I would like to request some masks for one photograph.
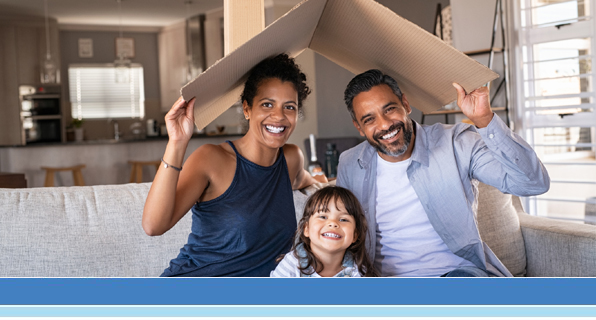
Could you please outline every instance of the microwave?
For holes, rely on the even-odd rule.
[[[62,120],[60,102],[60,86],[42,86],[38,87],[23,85],[19,87],[21,108],[22,136],[25,144],[35,143],[62,142]]]
[[[20,91],[21,111],[25,116],[37,116],[60,115],[61,111],[60,102],[60,86],[42,86],[38,87],[30,86],[20,86],[19,91]]]

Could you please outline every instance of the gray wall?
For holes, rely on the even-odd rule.
[[[68,64],[91,63],[113,63],[116,58],[115,49],[115,39],[120,34],[110,31],[72,31],[62,30],[60,34],[63,93],[64,98],[63,111],[66,124],[70,123],[71,113],[69,97]],[[125,32],[122,36],[133,38],[135,47],[135,57],[131,59],[131,63],[138,63],[143,66],[144,74],[145,98],[145,119],[156,119],[162,123],[164,114],[160,110],[160,98],[157,33],[143,32]],[[86,120],[84,124],[86,140],[113,138],[113,125],[109,124],[107,120]],[[79,58],[78,53],[78,38],[91,38],[93,42],[93,58]],[[141,119],[118,119],[119,127],[124,136],[129,135],[129,125]]]
[[[328,138],[335,137],[359,136],[358,132],[354,127],[343,101],[343,92],[346,86],[355,75],[320,55],[316,54],[315,60],[316,72],[316,79],[318,123],[318,137],[324,137]],[[441,3],[442,7],[449,6],[449,0],[426,1],[412,0],[376,0],[404,18],[418,25],[429,32],[433,30],[437,3]],[[428,116],[425,120],[425,124],[429,124],[444,121],[444,116]],[[414,120],[420,122],[422,113],[414,108],[411,115]],[[455,120],[450,119],[451,124]]]

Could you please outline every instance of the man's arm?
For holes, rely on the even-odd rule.
[[[472,151],[469,172],[471,177],[497,188],[503,192],[510,193],[520,196],[527,196],[545,193],[550,188],[550,179],[546,170],[529,144],[509,129],[503,121],[493,113],[490,107],[488,88],[482,87],[468,94],[457,84],[453,84],[458,93],[458,104],[464,114],[475,124],[482,139],[476,141]]]

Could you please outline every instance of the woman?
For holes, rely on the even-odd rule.
[[[192,208],[192,230],[187,243],[161,276],[267,276],[275,267],[276,257],[290,250],[296,226],[292,189],[299,189],[316,182],[304,169],[303,156],[298,146],[285,144],[294,129],[302,103],[310,91],[305,82],[306,78],[292,59],[284,54],[263,61],[253,68],[246,82],[242,97],[244,117],[249,120],[249,130],[241,139],[216,145],[203,145],[194,151],[181,169],[184,155],[194,127],[194,98],[187,104],[181,97],[165,117],[169,139],[163,159],[164,165],[158,170],[145,204],[143,216],[143,228],[148,235],[161,235],[172,227]]]

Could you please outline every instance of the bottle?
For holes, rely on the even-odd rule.
[[[310,174],[314,177],[322,175],[324,175],[323,170],[321,165],[318,161],[316,153],[316,143],[314,134],[310,134],[309,136],[310,142],[311,158],[308,166],[308,170]]]
[[[328,178],[335,178],[337,175],[338,156],[338,152],[336,149],[336,145],[332,143],[327,143],[327,150],[325,156],[325,168],[326,174]]]

